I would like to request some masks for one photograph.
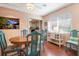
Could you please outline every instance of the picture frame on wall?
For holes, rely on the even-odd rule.
[[[0,16],[0,29],[19,29],[19,19],[18,18],[14,18],[4,17]]]

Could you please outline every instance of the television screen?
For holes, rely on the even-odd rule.
[[[19,29],[19,19],[15,18],[2,17],[0,17],[0,29]]]

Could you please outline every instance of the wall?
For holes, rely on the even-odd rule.
[[[12,17],[19,18],[20,22],[20,29],[3,29],[4,32],[7,40],[7,43],[10,44],[9,39],[12,37],[21,35],[20,34],[20,30],[26,28],[27,26],[27,20],[23,17],[27,14],[20,12],[16,11],[11,9],[0,7],[0,16],[8,17]]]
[[[72,28],[79,30],[79,4],[77,2],[76,4],[72,4],[58,10],[54,12],[49,13],[49,14],[44,16],[43,18],[46,20],[50,19],[48,18],[50,17],[61,14],[64,12],[70,12],[72,15]],[[69,39],[68,37],[67,39]]]
[[[78,25],[79,19],[79,4],[75,3],[77,4],[72,4],[63,8],[49,14],[45,16],[44,15],[44,19],[47,19],[47,21],[50,16],[54,16],[60,14],[64,12],[70,12],[72,15],[72,24],[73,28],[79,29],[79,23]]]

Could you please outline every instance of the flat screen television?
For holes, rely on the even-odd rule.
[[[19,29],[19,19],[17,18],[15,18],[3,17],[0,16],[0,29]]]

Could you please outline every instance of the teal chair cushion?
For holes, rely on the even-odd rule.
[[[70,40],[73,41],[77,42],[78,40],[78,38],[76,37],[70,37]]]
[[[76,41],[68,40],[67,43],[69,43],[73,44],[78,45],[78,42]]]
[[[12,48],[10,47],[12,46],[8,47],[2,52],[7,53],[18,51],[19,51],[22,49],[18,47],[16,48]]]

